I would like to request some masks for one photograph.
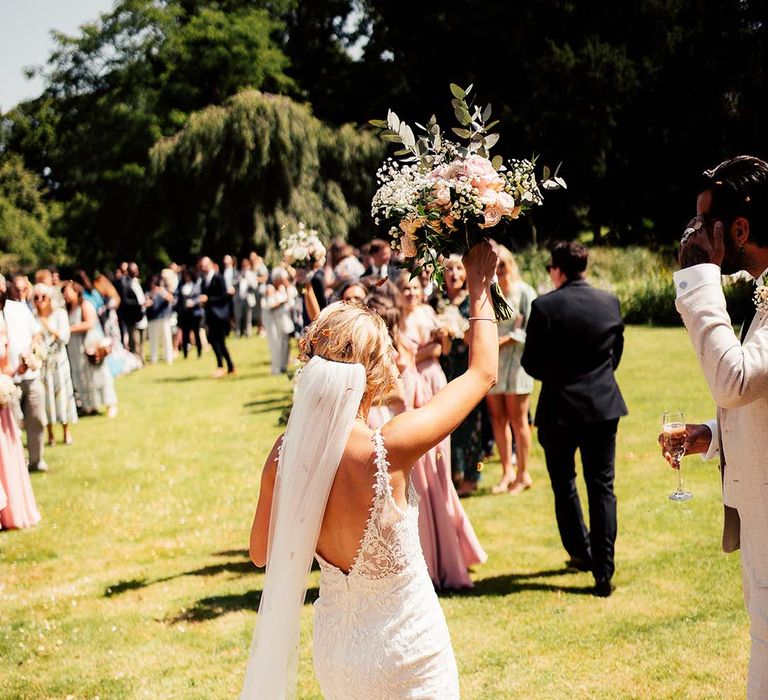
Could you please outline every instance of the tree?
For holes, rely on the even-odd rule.
[[[147,172],[149,150],[158,138],[175,132],[185,122],[189,112],[219,102],[245,87],[289,89],[292,81],[283,73],[287,63],[278,41],[280,26],[265,10],[250,3],[120,0],[111,12],[86,25],[76,37],[57,36],[57,48],[42,71],[48,85],[43,96],[11,111],[5,118],[10,121],[8,148],[23,155],[46,180],[49,196],[64,206],[55,231],[68,239],[73,258],[94,264],[111,263],[118,257],[135,257],[150,261],[162,255],[153,235],[162,205],[151,188]]]
[[[166,205],[158,235],[170,257],[182,260],[186,255],[245,253],[257,245],[273,251],[284,227],[295,227],[300,220],[317,229],[326,241],[338,236],[361,240],[371,236],[368,224],[370,202],[375,186],[374,174],[383,155],[383,146],[373,135],[348,126],[331,130],[313,116],[308,108],[285,97],[246,90],[224,103],[192,114],[186,126],[174,136],[160,140],[152,151],[153,172],[158,191]]]
[[[19,156],[11,154],[0,160],[0,272],[13,272],[17,270],[53,264],[60,264],[65,261],[63,240],[52,238],[49,234],[49,214],[46,206],[41,197],[39,179],[24,167],[23,162]]]

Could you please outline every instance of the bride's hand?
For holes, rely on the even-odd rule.
[[[495,274],[498,257],[496,253],[488,241],[483,241],[473,246],[471,250],[463,257],[463,263],[466,271],[467,285],[470,292],[474,289],[480,290],[485,289],[492,283]]]

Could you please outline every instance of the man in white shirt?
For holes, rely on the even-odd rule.
[[[751,623],[751,651],[748,684],[748,699],[768,699],[768,460],[764,457],[768,448],[768,290],[761,291],[768,283],[768,162],[742,155],[705,172],[697,200],[697,215],[688,225],[681,240],[680,257],[681,270],[673,275],[677,294],[676,306],[684,321],[711,392],[718,407],[718,421],[707,424],[687,426],[686,451],[711,457],[720,452],[725,512],[722,548],[728,553],[740,547],[744,596]],[[744,269],[756,279],[754,304],[748,312],[739,338],[733,331],[721,285],[721,274],[730,274]]]
[[[27,446],[29,454],[29,471],[47,471],[48,467],[43,458],[44,446],[44,434],[47,421],[45,410],[45,392],[40,376],[39,368],[33,367],[32,348],[33,342],[43,331],[25,303],[6,300],[7,286],[5,278],[0,274],[0,311],[4,316],[8,331],[9,366],[17,368],[13,379],[22,391],[21,405],[27,437]]]

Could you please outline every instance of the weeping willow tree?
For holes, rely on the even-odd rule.
[[[384,151],[383,146],[373,135],[348,125],[333,130],[314,117],[309,108],[284,97],[251,90],[239,93],[221,106],[213,106],[192,114],[184,128],[174,136],[157,141],[150,155],[158,195],[163,203],[159,236],[171,257],[204,254],[244,253],[255,245],[273,252],[283,227],[295,227],[300,220],[317,229],[326,241],[336,237],[358,240],[371,236],[370,201],[375,188],[375,173]]]

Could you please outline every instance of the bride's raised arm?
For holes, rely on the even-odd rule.
[[[407,469],[426,452],[455,430],[472,410],[486,395],[489,389],[496,383],[498,364],[498,333],[491,301],[490,290],[496,268],[497,255],[486,241],[473,247],[463,260],[467,275],[467,284],[470,297],[469,364],[467,371],[455,379],[440,391],[423,407],[398,415],[383,427],[383,432],[391,463],[394,469]]]

